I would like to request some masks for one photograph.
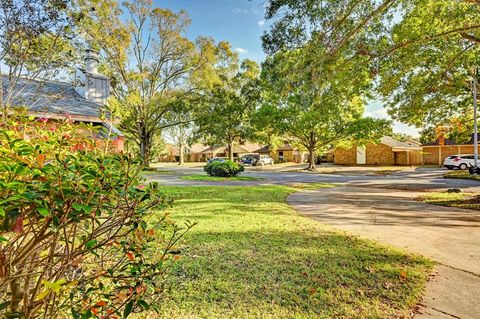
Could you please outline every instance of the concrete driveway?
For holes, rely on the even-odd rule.
[[[428,285],[423,307],[415,318],[480,318],[480,214],[476,211],[429,205],[413,200],[419,193],[373,187],[357,186],[342,186],[334,188],[302,192],[290,195],[287,202],[304,215],[343,230],[429,257],[439,262],[437,277]]]

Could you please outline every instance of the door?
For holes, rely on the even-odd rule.
[[[357,149],[356,154],[357,152],[357,165],[365,165],[366,163],[366,147],[364,146],[358,146]]]

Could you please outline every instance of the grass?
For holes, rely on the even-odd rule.
[[[430,204],[452,207],[462,208],[467,209],[480,210],[480,194],[464,193],[433,192],[425,195],[420,198],[423,201]]]
[[[183,255],[174,268],[174,276],[170,277],[161,316],[169,318],[409,318],[413,307],[418,302],[433,265],[428,259],[415,256],[340,232],[299,215],[285,203],[286,196],[299,189],[305,189],[302,184],[296,188],[285,186],[261,186],[161,187],[165,192],[176,199],[174,206],[169,212],[176,221],[188,220],[199,222],[185,238],[180,249]]]
[[[468,172],[468,170],[464,171],[465,170],[456,170],[454,171],[450,171],[444,174],[444,178],[457,179],[463,179],[476,180],[480,180],[480,176],[476,175],[473,175]]]
[[[141,173],[144,175],[169,175],[174,173],[175,172],[164,170],[159,170],[153,169],[155,170],[143,170]]]
[[[204,174],[197,174],[193,175],[184,175],[179,178],[182,179],[186,180],[203,181],[253,181],[261,179],[261,178],[246,176],[225,177],[221,177],[211,176]]]

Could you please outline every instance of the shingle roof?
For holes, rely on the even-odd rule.
[[[419,148],[419,145],[415,143],[409,142],[402,142],[387,136],[385,136],[381,138],[380,142],[393,148],[412,148],[414,149]]]
[[[42,81],[31,80],[20,78],[13,89],[12,102],[15,106],[27,106],[29,111],[41,113],[65,114],[86,116],[98,119],[98,122],[102,122],[99,118],[101,114],[102,106],[92,101],[85,99],[76,92],[73,84],[65,82]],[[6,89],[9,81],[7,75],[1,75],[2,85]]]

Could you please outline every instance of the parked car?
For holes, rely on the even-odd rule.
[[[453,155],[446,158],[445,157],[444,164],[442,165],[448,169],[452,169],[457,168],[462,170],[466,170],[467,168],[475,166],[474,165],[474,155],[470,154],[461,154],[457,155]]]
[[[255,166],[273,165],[274,164],[274,160],[268,155],[258,155],[258,156],[255,160],[253,164]]]
[[[245,154],[247,155],[243,155],[240,159],[240,163],[244,165],[254,165],[254,162],[259,159],[259,155],[257,154]]]
[[[224,162],[228,160],[228,158],[224,157],[215,157],[210,159],[206,162],[208,163],[217,162]]]

